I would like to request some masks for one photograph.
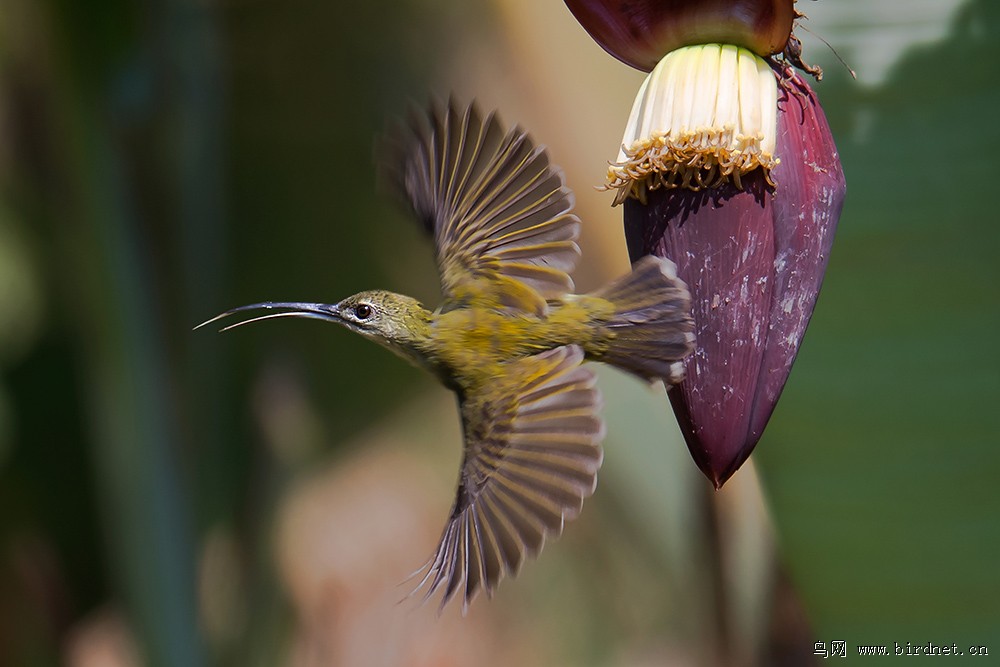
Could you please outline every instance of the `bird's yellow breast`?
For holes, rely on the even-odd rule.
[[[447,383],[466,389],[498,375],[504,363],[563,345],[578,344],[591,354],[600,346],[604,337],[599,325],[614,308],[608,302],[590,297],[575,297],[571,300],[553,303],[545,316],[485,308],[461,308],[435,315],[431,323],[429,358],[432,368]]]

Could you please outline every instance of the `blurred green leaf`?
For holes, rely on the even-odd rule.
[[[1000,395],[1000,349],[995,343],[1000,324],[1000,238],[995,205],[994,161],[1000,142],[998,124],[986,120],[1000,104],[1000,93],[988,66],[1000,52],[1000,12],[994,2],[976,0],[965,5],[944,43],[912,49],[877,89],[859,89],[833,66],[819,89],[832,118],[849,184],[848,199],[821,299],[799,361],[758,456],[775,513],[785,557],[815,619],[817,640],[846,639],[853,656],[856,644],[900,642],[1000,646],[1000,574],[994,559],[1000,551],[1000,498],[995,489],[1000,460],[997,400]]]

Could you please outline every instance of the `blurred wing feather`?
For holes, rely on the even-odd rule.
[[[506,364],[504,373],[483,390],[467,395],[460,406],[466,442],[457,498],[437,550],[420,571],[425,573],[417,589],[426,586],[425,600],[442,590],[441,608],[451,599],[460,595],[465,610],[481,589],[490,596],[505,575],[516,573],[525,559],[539,553],[547,536],[560,534],[565,521],[577,517],[585,498],[593,493],[603,456],[600,445],[605,429],[600,416],[601,399],[592,371],[582,367],[583,351],[577,346],[565,346]]]
[[[511,308],[543,315],[548,300],[574,290],[570,275],[580,255],[576,242],[580,221],[572,214],[573,194],[564,184],[562,171],[550,164],[544,147],[536,147],[525,132],[516,127],[507,132],[492,112],[484,119],[474,104],[462,111],[451,101],[445,105],[435,103],[427,113],[411,113],[408,125],[392,134],[385,150],[388,182],[398,196],[408,203],[427,231],[434,236],[443,292],[452,305],[483,305]]]

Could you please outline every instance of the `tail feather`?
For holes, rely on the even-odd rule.
[[[592,294],[615,304],[615,315],[603,325],[608,329],[607,349],[600,356],[599,360],[634,374],[648,381],[663,380],[668,386],[679,383],[684,377],[684,359],[694,350],[694,325],[690,310],[690,296],[687,286],[677,275],[676,267],[670,260],[652,256],[640,258],[633,266],[633,271]]]

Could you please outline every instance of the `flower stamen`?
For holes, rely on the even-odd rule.
[[[769,184],[773,185],[769,173],[779,162],[774,155],[776,139],[777,78],[765,60],[746,49],[730,45],[709,44],[680,48],[667,54],[646,78],[633,106],[617,161],[610,163],[606,188],[618,190],[614,203],[618,205],[630,196],[645,202],[647,191],[661,188],[683,188],[697,191],[730,182],[741,189],[741,177],[756,169],[762,169]]]

